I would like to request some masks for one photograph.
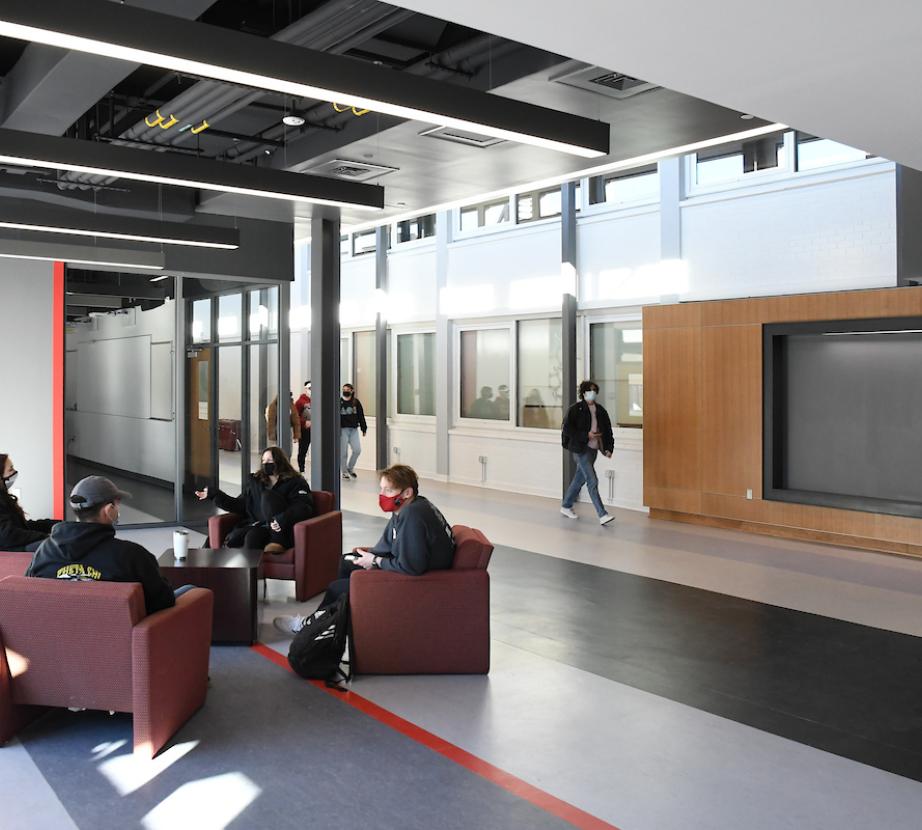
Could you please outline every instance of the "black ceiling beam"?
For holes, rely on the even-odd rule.
[[[196,244],[202,247],[217,247],[232,249],[239,247],[239,231],[234,228],[136,218],[103,213],[69,209],[27,200],[0,200],[0,227],[28,231],[47,229],[48,233],[66,233],[69,229],[79,236],[126,239],[126,241],[162,244]]]
[[[109,55],[239,85],[367,107],[375,111],[430,123],[465,127],[509,139],[593,157],[609,154],[610,128],[606,123],[459,86],[447,87],[439,81],[384,68],[339,55],[330,54],[104,0],[4,0],[0,6],[0,34]]]
[[[32,166],[88,172],[120,178],[148,180],[164,184],[303,201],[321,201],[343,205],[383,208],[385,191],[378,186],[287,172],[270,168],[231,164],[166,152],[142,151],[110,144],[0,129],[0,163],[22,163]]]

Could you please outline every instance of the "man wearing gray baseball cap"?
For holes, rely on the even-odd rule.
[[[34,555],[26,576],[82,581],[139,582],[143,589],[147,614],[175,605],[174,591],[161,576],[156,558],[139,544],[115,538],[115,529],[122,499],[130,498],[130,494],[119,490],[111,480],[98,476],[90,476],[77,483],[70,494],[69,501],[77,520],[60,522],[54,526],[50,537],[43,542]]]

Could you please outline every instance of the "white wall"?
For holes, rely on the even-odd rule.
[[[3,258],[0,262],[0,304],[5,357],[0,362],[0,388],[3,392],[0,408],[0,451],[11,456],[21,474],[14,489],[19,490],[24,509],[34,518],[50,516],[53,510],[53,357],[52,353],[53,299],[53,264]]]
[[[679,293],[683,299],[710,299],[893,286],[896,272],[896,211],[894,166],[881,161],[858,170],[798,177],[796,185],[730,190],[716,196],[691,198],[682,204],[682,254],[688,265],[688,290]]]
[[[149,367],[138,367],[138,371],[113,371],[112,367],[94,363],[92,356],[76,359],[82,350],[88,353],[94,341],[136,342],[142,337],[148,344],[168,344],[172,352],[175,308],[172,299],[149,311],[131,309],[129,313],[96,316],[92,321],[71,326],[67,335],[67,380],[65,396],[65,445],[67,454],[116,468],[168,481],[174,478],[175,448],[175,403],[164,399],[164,387],[152,393],[157,405],[133,416],[119,413],[132,411],[130,404],[145,394],[138,384],[151,377]],[[81,390],[89,384],[80,375],[91,371],[106,384],[114,399],[124,399],[121,406],[117,401],[104,412],[96,411],[95,402],[82,403]],[[149,361],[151,353],[149,345],[144,353]]]
[[[661,258],[663,223],[659,204],[583,206],[576,219],[580,314],[585,318],[640,317],[643,305],[664,298],[690,300],[892,286],[896,282],[895,165],[879,159],[840,168],[778,177],[774,180],[732,185],[680,200],[681,260]],[[436,292],[436,239],[398,245],[389,252],[390,320],[434,330],[438,306],[452,321],[470,324],[509,321],[525,315],[558,315],[564,280],[560,268],[560,221],[552,219],[519,226],[510,224],[462,234],[453,228],[443,255],[447,258],[446,291],[440,298]],[[559,498],[562,456],[558,432],[482,426],[463,421],[449,425],[449,481]],[[642,509],[642,429],[617,429],[613,459],[598,459],[600,494],[608,505]],[[424,476],[436,476],[436,419],[390,419],[389,457],[412,465]],[[375,314],[373,255],[342,259],[343,328],[373,326]],[[374,468],[374,425],[370,425],[359,467],[369,472]],[[587,372],[583,325],[578,340],[578,371]],[[479,456],[487,457],[484,481]],[[457,389],[451,388],[452,412]]]

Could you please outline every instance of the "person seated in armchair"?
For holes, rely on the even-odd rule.
[[[343,594],[348,593],[350,577],[357,569],[391,571],[417,577],[428,571],[451,568],[454,555],[454,544],[451,527],[442,514],[429,500],[419,494],[418,474],[407,465],[393,465],[380,473],[379,507],[391,516],[378,542],[371,548],[357,548],[350,554],[344,554],[340,564],[338,578],[330,584],[319,607],[324,607],[333,603]],[[277,629],[288,634],[298,633],[307,618],[300,615],[287,615],[275,618],[274,624]]]
[[[113,482],[100,476],[90,476],[77,483],[70,494],[69,502],[76,515],[76,521],[62,521],[54,525],[50,535],[35,552],[25,576],[77,581],[137,582],[142,586],[147,615],[175,606],[175,598],[192,586],[184,586],[175,592],[161,575],[155,556],[138,544],[116,538],[115,531],[122,499],[130,498],[130,494],[119,490]]]
[[[0,551],[9,552],[34,551],[48,536],[57,520],[51,519],[28,519],[16,496],[10,491],[19,475],[9,455],[0,452]]]
[[[241,520],[224,541],[225,546],[262,550],[268,553],[283,553],[294,546],[293,528],[298,523],[314,516],[313,496],[306,481],[293,467],[283,451],[278,447],[269,447],[262,452],[260,469],[252,474],[239,497],[232,497],[219,490],[210,495],[208,487],[195,493],[200,500],[211,498],[217,507],[240,516]]]

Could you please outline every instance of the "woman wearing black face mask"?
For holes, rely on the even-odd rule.
[[[208,488],[195,492],[200,500],[212,498],[217,507],[240,516],[242,520],[230,533],[224,543],[227,547],[244,547],[248,549],[261,549],[268,553],[281,554],[294,546],[293,529],[294,525],[314,516],[313,500],[308,483],[293,467],[283,451],[276,446],[263,450],[260,469],[251,474],[240,497],[232,497],[219,490],[209,496]]]
[[[47,537],[56,521],[51,519],[33,520],[27,519],[24,512],[17,499],[10,491],[19,475],[9,455],[0,453],[0,507],[0,551],[11,552],[33,550]]]

